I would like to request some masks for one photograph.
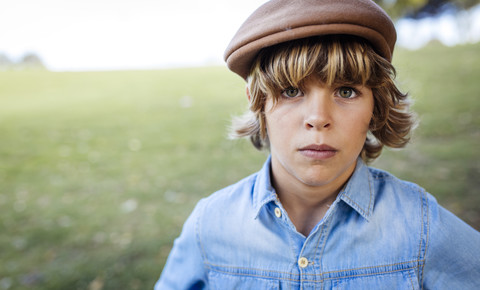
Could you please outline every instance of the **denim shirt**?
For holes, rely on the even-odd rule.
[[[480,289],[480,233],[437,204],[436,200],[417,185],[397,179],[388,173],[368,167],[359,159],[354,173],[326,214],[307,237],[298,232],[279,201],[270,181],[270,157],[261,171],[200,201],[186,222],[179,238],[177,238],[155,289],[353,289]]]

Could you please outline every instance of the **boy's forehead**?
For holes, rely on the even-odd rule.
[[[314,36],[340,34],[359,36],[369,41],[379,55],[390,61],[396,39],[396,33],[393,23],[389,17],[377,4],[369,0],[319,0],[315,1],[301,0],[294,1],[280,0],[273,0],[266,3],[259,8],[244,22],[231,41],[226,50],[224,56],[229,68],[243,78],[247,78],[253,61],[260,50],[264,48],[285,42]]]

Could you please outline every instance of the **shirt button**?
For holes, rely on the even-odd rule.
[[[280,208],[276,207],[274,211],[275,211],[275,213],[276,217],[280,218],[282,216],[282,212],[281,212]]]
[[[308,266],[308,262],[309,263],[307,258],[303,257],[301,257],[298,261],[298,263],[299,267],[304,268],[306,268]]]

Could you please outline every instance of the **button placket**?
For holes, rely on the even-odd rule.
[[[298,266],[303,269],[307,267],[309,263],[308,259],[304,257],[300,257],[298,260]]]

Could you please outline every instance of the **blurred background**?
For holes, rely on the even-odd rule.
[[[224,49],[240,25],[264,0],[227,1],[85,0],[81,1],[51,0],[18,0],[0,2],[0,289],[151,289],[161,271],[174,239],[179,234],[184,221],[198,200],[260,169],[268,153],[257,152],[246,140],[227,140],[227,130],[232,116],[240,114],[247,108],[243,80],[226,69],[222,59]],[[372,166],[388,170],[400,177],[420,184],[435,196],[440,203],[478,230],[480,226],[480,116],[480,43],[480,0],[384,0],[378,1],[394,18],[399,34],[394,58],[399,86],[411,95],[420,123],[409,146],[403,150],[386,150]]]

